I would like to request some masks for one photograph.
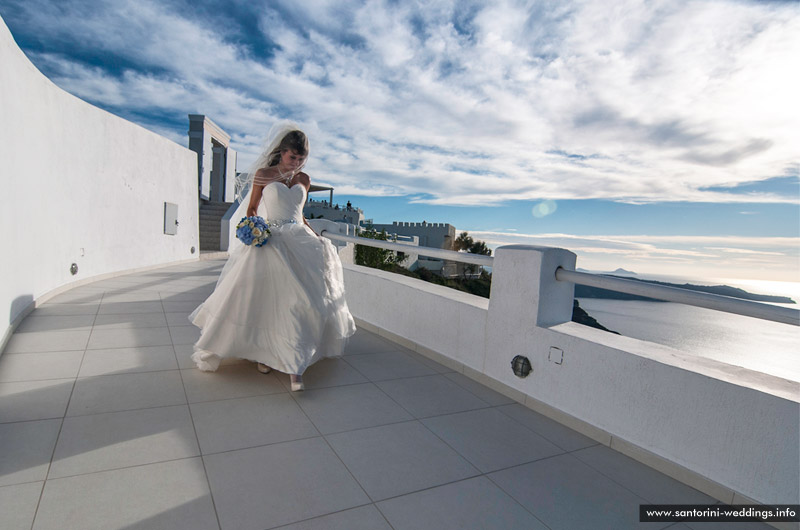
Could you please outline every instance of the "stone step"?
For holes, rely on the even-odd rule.
[[[207,209],[205,210],[200,210],[200,216],[208,215],[212,215],[216,217],[221,217],[229,210],[213,210]]]
[[[200,250],[209,250],[207,249],[215,250],[219,250],[220,244],[218,240],[212,241],[203,240],[201,239],[199,243]]]

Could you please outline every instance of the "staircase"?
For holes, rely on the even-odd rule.
[[[199,243],[201,251],[220,251],[220,222],[222,218],[232,204],[233,203],[223,202],[201,201],[199,209]]]

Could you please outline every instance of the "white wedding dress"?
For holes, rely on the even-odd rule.
[[[355,332],[355,324],[345,301],[341,262],[331,241],[317,237],[303,222],[302,211],[307,194],[302,185],[295,185],[290,188],[280,182],[273,182],[264,187],[257,213],[270,223],[271,236],[263,247],[247,247],[237,240],[230,244],[235,247],[219,278],[214,293],[189,316],[190,321],[201,329],[201,336],[195,345],[192,357],[200,370],[213,371],[217,369],[222,358],[230,357],[247,359],[265,364],[284,373],[301,374],[312,364],[323,357],[341,355],[347,338]]]

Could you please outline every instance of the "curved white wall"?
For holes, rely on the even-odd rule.
[[[84,102],[55,86],[31,64],[13,40],[13,36],[0,18],[0,185],[0,247],[2,251],[0,306],[6,312],[0,332],[9,332],[9,326],[40,296],[74,282],[109,273],[197,258],[189,249],[198,246],[197,154],[160,136]],[[163,235],[164,202],[178,204],[178,235]],[[80,269],[76,276],[71,275],[69,269],[74,261]]]

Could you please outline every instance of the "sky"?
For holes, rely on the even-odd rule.
[[[240,172],[248,169],[271,125],[282,118],[296,121],[310,136],[311,154],[306,170],[314,183],[333,186],[337,203],[350,201],[376,223],[399,221],[447,222],[490,245],[521,244],[559,246],[576,252],[580,268],[601,271],[623,268],[644,275],[671,275],[694,279],[731,278],[800,282],[800,67],[800,2],[721,0],[675,1],[423,1],[141,0],[0,0],[0,15],[29,59],[61,89],[188,147],[188,114],[205,114],[231,135]]]

